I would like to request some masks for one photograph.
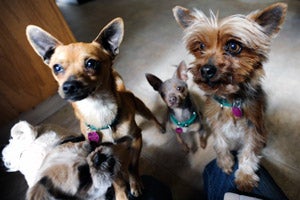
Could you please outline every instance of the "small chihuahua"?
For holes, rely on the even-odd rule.
[[[244,191],[250,191],[258,185],[259,178],[256,173],[261,155],[261,150],[265,146],[267,138],[267,133],[264,123],[264,115],[266,108],[266,96],[262,87],[261,80],[265,73],[263,68],[263,64],[267,59],[270,48],[271,39],[278,33],[284,21],[288,6],[284,3],[276,3],[262,10],[253,12],[247,15],[233,15],[220,20],[211,11],[210,18],[202,12],[198,10],[191,11],[177,5],[173,10],[176,21],[181,25],[184,30],[184,39],[187,49],[195,58],[190,70],[193,75],[194,82],[205,92],[207,97],[204,114],[215,137],[215,148],[217,155],[217,162],[219,166],[226,173],[231,174],[234,162],[234,158],[230,151],[237,151],[238,164],[239,168],[235,173],[235,182],[239,190]]]
[[[63,44],[47,32],[36,26],[31,25],[27,26],[26,33],[29,42],[38,55],[42,57],[44,63],[52,69],[52,73],[59,85],[58,92],[63,99],[70,101],[74,109],[75,114],[80,121],[80,127],[82,132],[88,140],[99,142],[113,142],[125,136],[129,136],[133,139],[131,148],[132,158],[129,170],[129,181],[132,195],[137,196],[141,194],[142,185],[140,181],[138,170],[138,163],[142,146],[142,141],[141,130],[137,125],[135,119],[135,113],[139,114],[148,119],[153,120],[162,132],[165,132],[164,128],[140,99],[136,97],[130,91],[126,90],[121,77],[112,67],[114,59],[119,51],[119,47],[123,38],[124,27],[122,18],[116,18],[109,23],[102,29],[97,37],[90,43],[85,43],[79,42],[66,45]]]
[[[172,78],[165,81],[164,82],[153,74],[146,74],[146,78],[154,90],[158,92],[163,100],[166,104],[168,108],[168,123],[172,129],[176,133],[176,137],[178,141],[182,146],[184,151],[188,153],[191,149],[195,150],[198,148],[190,148],[181,135],[190,132],[198,132],[200,139],[200,146],[205,149],[206,145],[206,133],[204,130],[202,115],[197,108],[194,103],[189,92],[187,83],[186,82],[188,78],[187,73],[187,67],[184,61],[182,61],[177,68]]]

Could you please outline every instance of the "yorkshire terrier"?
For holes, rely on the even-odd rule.
[[[206,147],[206,133],[204,129],[202,113],[199,110],[193,100],[189,91],[187,83],[188,78],[187,71],[187,67],[184,61],[182,61],[177,68],[172,78],[165,81],[163,81],[154,75],[147,72],[146,77],[149,83],[153,88],[154,90],[158,92],[168,108],[168,118],[167,123],[172,130],[176,135],[177,140],[182,147],[184,151],[188,153],[191,150],[197,150],[196,144],[191,146],[187,144],[185,140],[183,135],[193,136],[188,133],[194,132],[198,135],[201,147],[204,148]]]
[[[204,114],[215,138],[215,142],[214,147],[217,154],[217,162],[219,166],[225,173],[230,174],[234,163],[234,158],[230,151],[237,151],[238,165],[238,169],[235,173],[235,182],[239,190],[244,191],[250,191],[258,185],[259,178],[256,173],[261,156],[261,150],[265,146],[267,138],[267,131],[264,124],[264,117],[266,109],[266,95],[262,87],[261,81],[265,73],[263,67],[263,63],[267,61],[271,40],[279,31],[285,19],[287,8],[286,3],[276,3],[262,10],[254,11],[247,15],[234,15],[221,19],[211,12],[209,18],[202,12],[198,10],[191,11],[180,6],[176,6],[173,11],[176,20],[184,30],[184,39],[187,49],[195,58],[190,69],[195,83],[206,93],[207,98],[205,104],[205,109]]]

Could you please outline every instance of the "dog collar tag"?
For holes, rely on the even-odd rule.
[[[180,127],[177,127],[175,130],[175,131],[177,134],[181,134],[183,131],[184,130]]]
[[[88,135],[88,139],[89,141],[98,143],[99,141],[99,136],[97,132],[89,132]]]
[[[242,117],[243,114],[241,109],[237,107],[232,107],[232,112],[234,115],[234,116],[238,117]]]
[[[235,100],[234,100],[232,108],[232,111],[233,115],[239,118],[243,116],[242,108],[241,107],[242,103],[241,99],[237,99]]]

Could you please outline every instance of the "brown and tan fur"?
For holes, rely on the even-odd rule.
[[[197,137],[202,148],[206,147],[207,134],[204,128],[202,114],[198,108],[195,104],[192,96],[189,91],[187,82],[188,78],[187,74],[188,70],[186,65],[183,60],[178,66],[172,78],[163,81],[154,75],[149,73],[146,76],[147,80],[154,90],[158,92],[168,108],[168,113],[166,123],[172,130],[176,136],[177,140],[183,149],[187,153],[191,151],[195,152],[199,148],[196,146],[198,142],[191,142],[196,144],[191,145],[186,142],[183,135],[192,136],[191,132],[192,133],[197,133]],[[179,126],[171,120],[171,115],[175,117],[179,122],[184,122],[190,119],[194,111],[196,114],[196,119],[189,125],[185,127]],[[177,133],[176,130],[179,127],[183,132],[181,133]]]
[[[26,200],[46,200],[67,199],[104,200],[108,189],[114,183],[118,181],[118,187],[124,187],[118,190],[125,190],[126,184],[126,177],[128,172],[129,158],[130,155],[128,150],[131,145],[131,139],[127,137],[116,142],[116,144],[102,143],[98,146],[95,145],[87,141],[72,143],[74,142],[68,142],[60,145],[51,150],[44,159],[42,164],[36,177],[35,184],[27,190]],[[116,196],[116,199],[126,199],[126,196]]]
[[[247,15],[235,15],[220,19],[211,12],[210,18],[198,10],[191,11],[185,8],[178,6],[173,9],[174,15],[177,22],[184,28],[184,39],[187,49],[195,58],[190,69],[194,77],[194,81],[206,94],[207,99],[205,105],[205,110],[204,114],[215,137],[215,148],[217,155],[217,162],[219,166],[226,173],[231,173],[234,162],[233,156],[230,151],[235,150],[237,153],[239,167],[235,174],[235,182],[239,190],[245,191],[249,191],[258,184],[259,178],[256,173],[261,155],[261,150],[265,146],[267,138],[267,132],[264,123],[264,116],[266,108],[266,97],[261,84],[261,80],[265,73],[263,68],[263,64],[267,59],[270,48],[271,39],[278,33],[285,18],[287,9],[287,5],[283,3],[276,3],[262,10],[253,12]],[[243,115],[238,117],[232,113],[230,106],[220,106],[220,104],[214,97],[220,97],[230,103],[241,100],[241,108]]]
[[[124,136],[129,136],[133,139],[131,151],[132,155],[132,159],[129,168],[130,173],[129,180],[131,189],[131,193],[135,196],[140,196],[142,185],[140,182],[138,170],[138,163],[142,146],[142,141],[141,130],[137,125],[135,121],[135,113],[139,114],[148,119],[154,121],[157,126],[163,132],[164,128],[157,120],[148,108],[144,104],[141,100],[136,97],[130,91],[126,90],[121,77],[112,67],[114,58],[118,54],[120,45],[123,38],[124,27],[122,18],[116,18],[103,28],[95,40],[90,43],[83,43],[81,42],[64,45],[51,35],[40,28],[32,25],[28,26],[26,30],[27,38],[37,54],[43,58],[45,63],[52,69],[53,75],[59,85],[58,92],[63,99],[70,101],[74,109],[75,114],[80,121],[81,132],[88,138],[88,133],[92,131],[87,125],[88,124],[100,129],[102,127],[110,125],[110,128],[103,130],[97,130],[101,140],[112,142]]]

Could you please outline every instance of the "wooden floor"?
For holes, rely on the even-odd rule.
[[[184,59],[188,64],[191,59],[182,42],[182,31],[173,18],[171,10],[175,5],[181,5],[190,8],[197,8],[202,9],[207,13],[210,8],[220,12],[220,16],[239,13],[248,13],[253,10],[265,7],[271,3],[267,0],[254,2],[245,0],[235,1],[231,0],[223,1],[195,1],[191,0],[185,1],[153,1],[149,0],[139,1],[132,0],[126,1],[103,0],[99,1],[93,1],[80,5],[68,5],[60,3],[59,6],[76,38],[80,41],[89,42],[97,36],[98,32],[107,22],[116,17],[123,17],[125,24],[125,33],[124,40],[121,45],[120,54],[115,61],[115,68],[123,77],[127,87],[145,102],[160,120],[163,118],[166,110],[159,96],[152,89],[145,79],[144,73],[152,73],[164,80],[172,76],[175,69],[174,66]],[[274,40],[269,61],[265,66],[266,72],[266,78],[263,83],[269,97],[269,106],[267,114],[267,124],[271,133],[266,147],[263,152],[264,157],[262,163],[269,171],[279,185],[291,200],[299,200],[300,192],[300,153],[299,149],[300,111],[300,81],[299,77],[300,71],[299,53],[300,49],[299,26],[295,26],[300,23],[300,1],[288,1],[290,5],[287,20],[280,35]],[[194,153],[185,154],[179,147],[173,134],[169,131],[165,134],[161,134],[152,123],[137,116],[138,125],[143,129],[143,148],[140,163],[141,174],[151,175],[164,182],[171,188],[174,199],[202,199],[202,172],[206,164],[216,157],[212,146],[213,138],[210,138],[206,150],[200,149]],[[74,131],[79,131],[78,121],[74,116],[71,106],[62,100],[57,94],[28,113],[24,113],[17,119],[1,129],[0,141],[2,146],[8,142],[9,130],[13,123],[20,119],[27,119],[31,124],[50,123],[57,124]],[[21,175],[17,173],[7,173],[2,166],[0,173],[1,199],[24,199],[24,193],[26,189],[26,185]],[[190,84],[190,88],[198,95],[199,90]]]

